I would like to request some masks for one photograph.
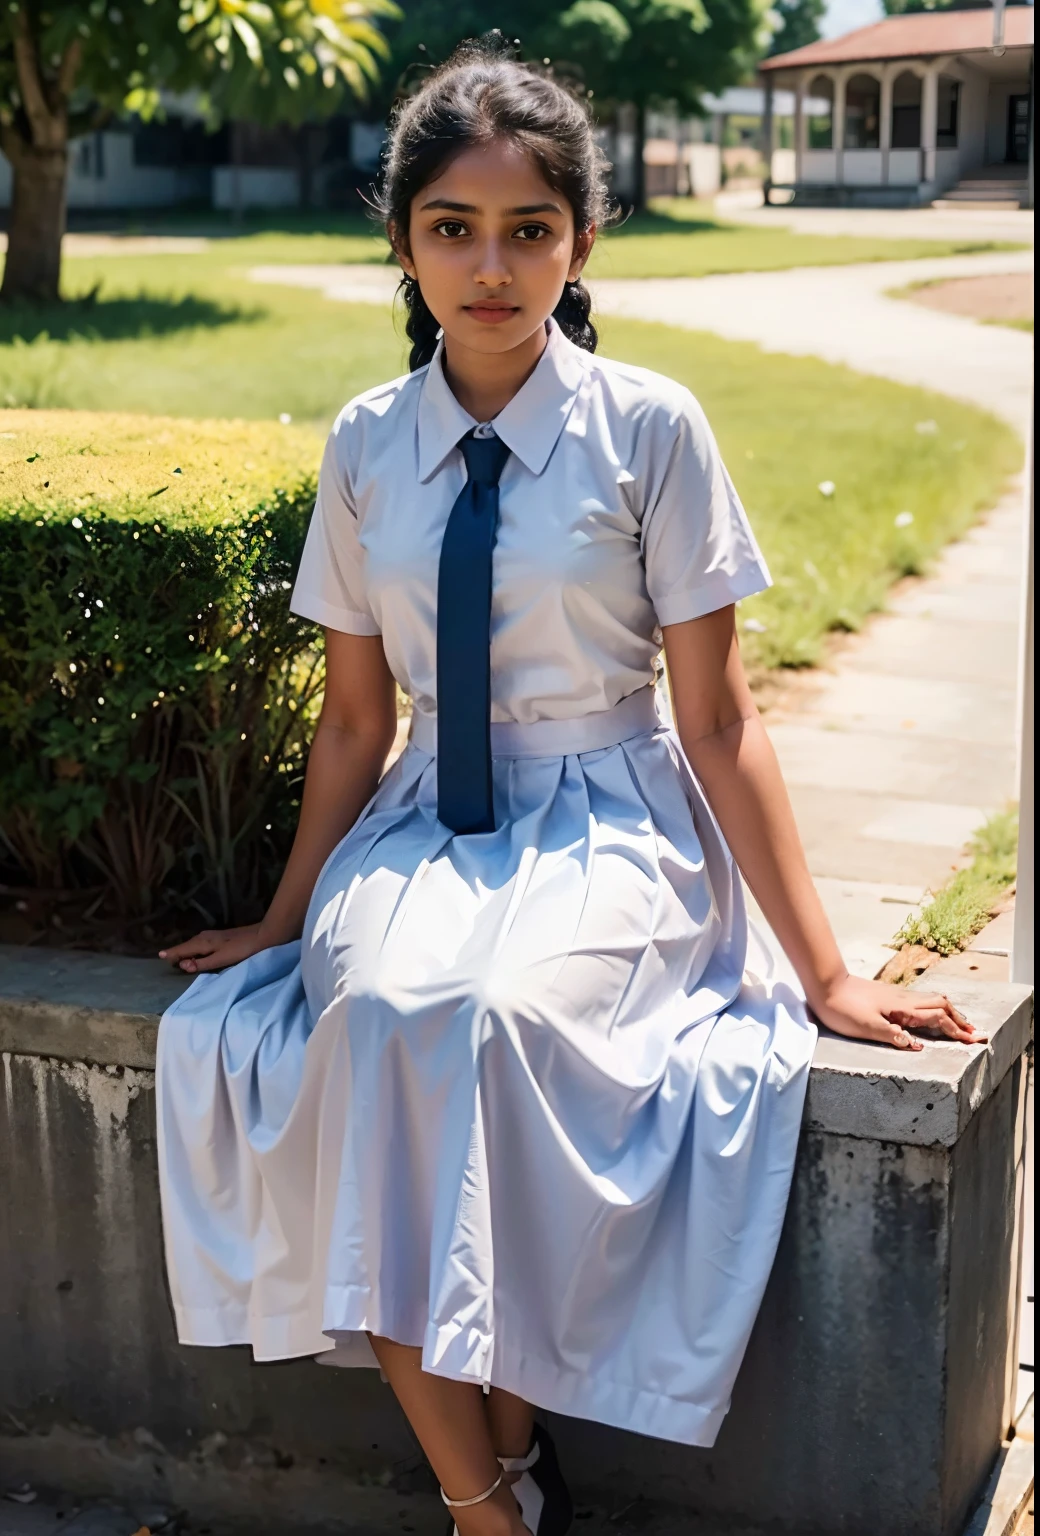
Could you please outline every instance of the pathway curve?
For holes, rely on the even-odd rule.
[[[1022,546],[1022,493],[1019,485],[964,539],[948,546],[929,579],[902,584],[884,614],[837,648],[830,665],[798,679],[766,719],[787,779],[811,867],[849,963],[860,974],[875,974],[891,953],[886,943],[927,890],[945,878],[971,832],[1014,794],[1017,648]],[[1026,334],[891,299],[886,290],[936,278],[1031,270],[1031,250],[928,260],[665,280],[601,280],[593,286],[599,311],[755,342],[771,351],[815,356],[907,384],[921,385],[986,408],[1023,431],[1031,402],[1032,339]],[[318,288],[331,298],[352,302],[389,303],[397,280],[388,267],[254,268],[253,279]]]

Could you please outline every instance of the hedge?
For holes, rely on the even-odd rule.
[[[289,614],[288,597],[313,501],[320,442],[309,432],[275,423],[209,422],[81,412],[0,411],[0,856],[7,881],[84,894],[83,912],[118,912],[128,928],[177,913],[211,923],[247,922],[260,912],[277,878],[295,825],[304,760],[324,678],[316,627]]]

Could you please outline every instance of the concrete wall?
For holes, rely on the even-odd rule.
[[[1005,1429],[1005,1379],[1014,1319],[1008,1307],[1021,1141],[1016,1141],[1023,1054],[1032,1028],[1026,988],[983,988],[969,981],[948,990],[994,1037],[989,1050],[931,1045],[915,1059],[827,1037],[816,1055],[791,1202],[777,1261],[726,1423],[713,1451],[696,1451],[559,1418],[552,1427],[578,1497],[614,1506],[637,1498],[783,1536],[956,1536],[986,1477]],[[0,1097],[0,1361],[0,1480],[56,1481],[81,1490],[166,1497],[206,1513],[297,1531],[338,1513],[374,1531],[395,1528],[405,1507],[433,1519],[429,1475],[390,1393],[374,1372],[325,1370],[308,1361],[256,1367],[245,1350],[181,1349],[175,1343],[163,1270],[155,1157],[153,1019],[132,1010],[104,1014],[73,964],[33,991],[31,968],[43,959],[9,954],[0,1000],[3,1093]],[[146,969],[148,962],[107,962],[97,967],[110,1004],[122,965]],[[130,1066],[70,1060],[78,1051],[97,1060],[120,1055]]]

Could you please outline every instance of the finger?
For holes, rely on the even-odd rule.
[[[900,1025],[905,1029],[927,1029],[961,1043],[983,1043],[986,1037],[977,1032],[972,1024],[946,1007],[944,998],[937,998],[931,1006],[924,1006],[920,1003],[904,1010],[893,1010],[889,1016],[892,1022]],[[925,998],[925,1004],[933,1001]]]
[[[973,1041],[976,1037],[973,1026],[966,1024],[958,1024],[942,1007],[932,1009],[915,1009],[911,1016],[902,1021],[905,1028],[918,1029],[928,1029],[947,1037],[963,1041]]]
[[[204,931],[177,945],[159,951],[159,957],[177,964],[181,959],[213,953],[220,941],[220,935],[211,931]]]
[[[228,954],[227,947],[223,946],[212,954],[185,962],[184,969],[189,969],[194,973],[201,973],[219,971],[234,963],[233,957]]]
[[[924,1043],[913,1036],[901,1025],[884,1020],[884,1024],[886,1032],[885,1043],[899,1050],[919,1051],[924,1049]]]
[[[949,1016],[953,1020],[963,1028],[968,1028],[972,1027],[967,1019],[949,999],[947,994],[938,994],[914,995],[914,1006],[929,1008],[939,1008],[945,1011]]]

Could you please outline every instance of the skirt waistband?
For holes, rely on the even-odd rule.
[[[494,757],[527,758],[563,756],[603,749],[661,728],[665,723],[658,713],[654,684],[649,684],[624,698],[611,709],[565,720],[542,720],[529,723],[491,722],[491,749]],[[408,736],[413,745],[432,756],[436,755],[437,717],[415,710]]]

